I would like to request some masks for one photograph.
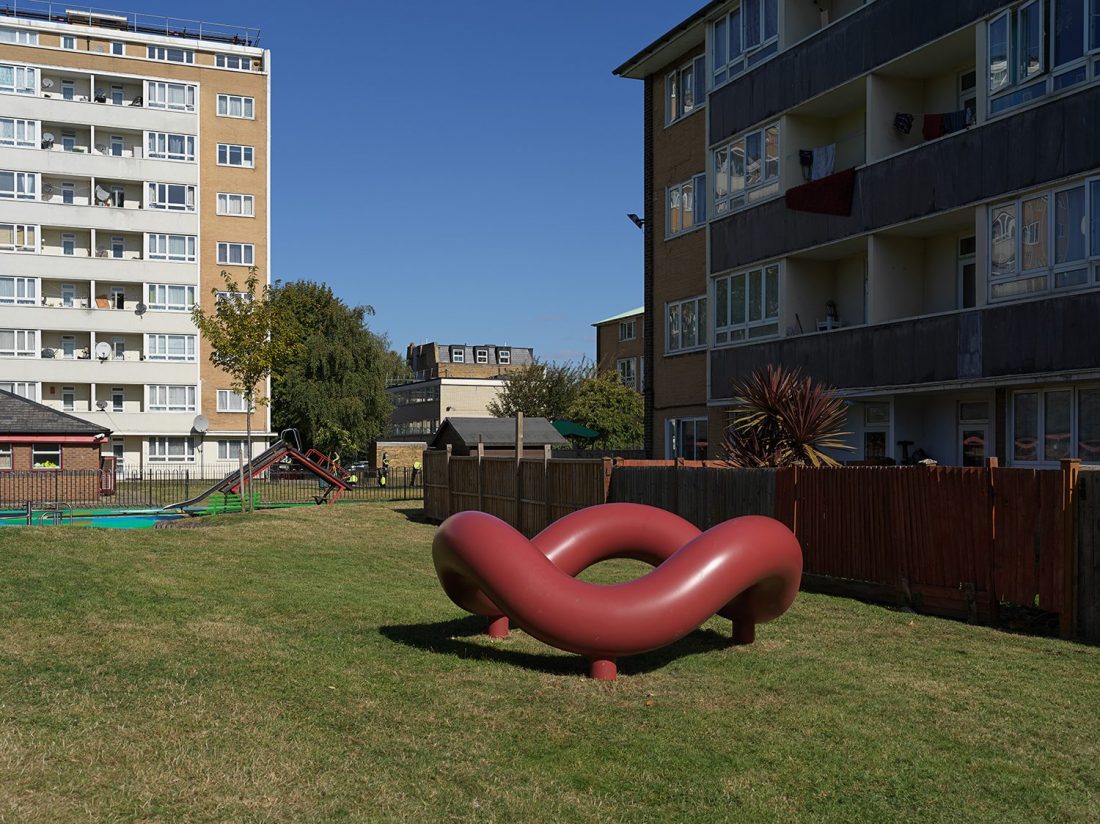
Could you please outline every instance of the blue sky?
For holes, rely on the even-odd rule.
[[[594,354],[593,321],[642,304],[642,234],[624,215],[642,211],[642,83],[613,77],[610,70],[703,5],[703,0],[560,0],[544,3],[473,0],[466,2],[368,2],[356,3],[189,2],[186,17],[262,28],[262,44],[273,51],[273,278],[325,280],[344,301],[374,305],[373,329],[388,334],[395,349],[426,340],[532,345],[543,359],[567,359]],[[132,11],[180,15],[180,2],[134,1]]]

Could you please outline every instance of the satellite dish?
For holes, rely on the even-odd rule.
[[[199,414],[195,418],[192,427],[195,432],[202,434],[207,432],[209,428],[209,421],[207,416]]]
[[[96,406],[99,411],[104,411],[107,406],[107,401],[101,399],[96,401]]]
[[[101,361],[109,359],[112,354],[112,347],[110,343],[106,342],[99,342],[95,348],[95,356]]]
[[[48,197],[53,195],[54,189],[53,184],[48,183],[44,183],[42,187],[42,191],[44,195]]]
[[[148,308],[143,302],[139,302],[135,308],[135,313],[140,316],[144,315]]]
[[[41,84],[43,89],[49,89],[53,88],[54,84],[53,80],[49,78],[43,78]]]
[[[96,200],[101,203],[105,203],[109,201],[111,193],[103,187],[97,184],[95,191]]]
[[[48,132],[44,132],[42,136],[41,145],[43,149],[50,149],[54,144],[55,138],[53,134]]]

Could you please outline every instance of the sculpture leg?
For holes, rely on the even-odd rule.
[[[617,679],[617,667],[614,659],[591,659],[590,672],[590,677],[595,680],[609,681]]]
[[[488,637],[496,639],[502,639],[508,637],[509,633],[509,619],[505,616],[500,616],[496,617],[490,617],[487,631]]]
[[[739,645],[753,644],[755,638],[755,626],[752,622],[738,621],[734,621],[732,632],[733,643]]]

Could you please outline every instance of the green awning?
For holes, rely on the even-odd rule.
[[[561,435],[568,438],[573,437],[583,439],[595,440],[601,436],[599,432],[568,420],[555,420],[552,425]]]

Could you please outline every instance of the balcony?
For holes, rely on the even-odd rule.
[[[195,334],[196,330],[188,312],[147,312],[141,315],[130,309],[97,308],[94,303],[89,309],[87,298],[74,298],[74,306],[61,306],[59,299],[46,297],[46,301],[55,301],[54,305],[15,305],[0,304],[0,326],[7,328],[26,328],[65,332],[76,329],[97,334],[97,340],[109,340],[112,334],[140,335],[149,332],[169,334]],[[131,348],[137,350],[141,348],[140,336]],[[89,346],[86,342],[77,348]],[[136,351],[132,355],[136,359]]]
[[[82,91],[69,100],[51,91],[40,96],[18,95],[4,95],[5,110],[9,116],[46,121],[67,123],[86,127],[91,126],[109,129],[142,130],[195,134],[197,130],[197,113],[153,108],[136,105],[114,105],[109,102],[98,103],[91,100],[80,99],[88,96],[90,92]]]
[[[122,155],[112,155],[110,146],[98,143],[86,151],[66,151],[55,144],[51,149],[0,147],[0,168],[17,171],[41,172],[47,176],[57,176],[65,178],[116,178],[122,180],[142,181],[147,180],[171,183],[197,184],[199,177],[197,164],[193,163],[146,158],[142,156],[139,134],[138,145],[126,148]],[[99,151],[98,147],[103,147],[107,151]],[[51,131],[44,126],[42,131]]]
[[[769,342],[714,350],[710,355],[711,400],[726,400],[731,383],[770,363],[801,369],[805,374],[842,390],[892,388],[918,385],[1000,380],[1007,382],[1015,376],[1100,369],[1100,290],[880,324],[785,338]]]
[[[13,358],[0,358],[0,372],[7,381],[48,381],[60,384],[98,383],[120,385],[130,383],[186,384],[193,385],[198,384],[199,368],[198,362],[179,362],[124,360],[118,361],[111,359],[100,361],[92,357],[71,359]]]

